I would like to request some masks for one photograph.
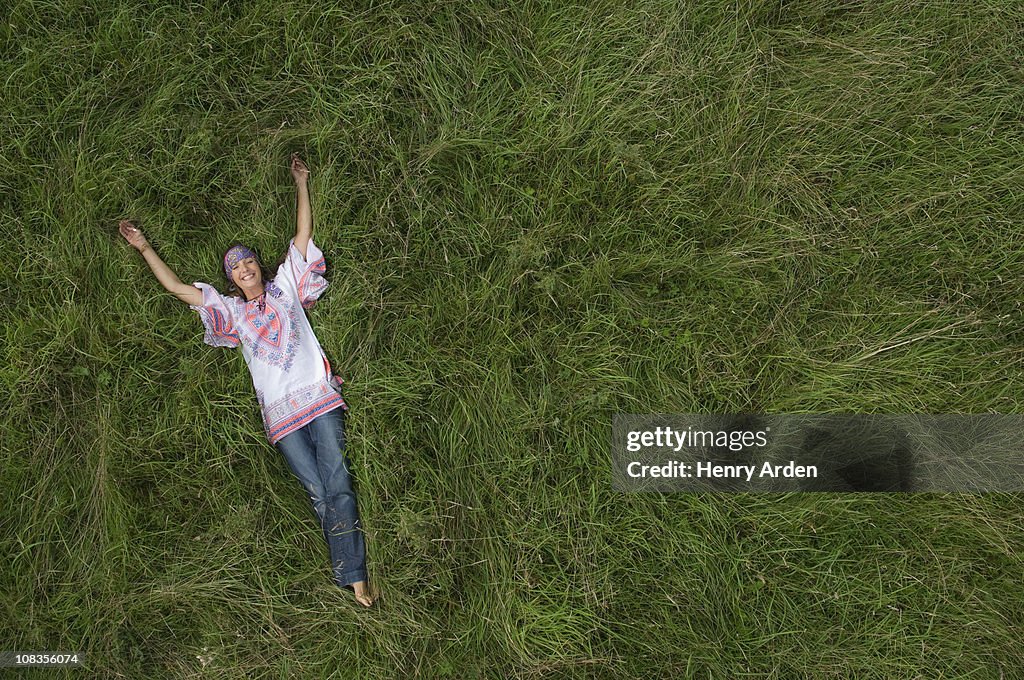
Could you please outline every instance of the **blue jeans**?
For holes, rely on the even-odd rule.
[[[365,564],[365,544],[349,469],[350,462],[344,452],[345,446],[343,409],[336,409],[318,417],[305,426],[280,439],[276,444],[309,496],[329,547],[334,579],[338,586],[344,586],[368,579]]]

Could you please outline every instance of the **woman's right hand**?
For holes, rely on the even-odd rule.
[[[141,230],[128,220],[120,220],[118,227],[119,231],[124,238],[128,241],[128,243],[141,252],[149,245]]]

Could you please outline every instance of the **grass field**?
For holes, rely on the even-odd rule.
[[[1012,2],[530,2],[214,3],[11,1],[1,23],[0,222],[2,493],[0,649],[84,651],[88,671],[19,670],[16,677],[189,678],[1002,678],[1024,678],[1024,506],[1020,495],[624,495],[611,491],[608,449],[612,413],[799,412],[1022,413],[1024,50],[1024,12]],[[273,261],[294,231],[294,190],[285,164],[292,150],[308,159],[316,242],[325,250],[331,287],[309,317],[347,388],[349,439],[379,605],[365,612],[331,583],[324,539],[283,458],[266,441],[242,356],[203,345],[199,316],[164,291],[116,231],[117,218],[134,216],[181,279],[222,284],[219,257],[232,241],[249,241]]]

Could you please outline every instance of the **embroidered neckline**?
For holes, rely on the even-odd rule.
[[[271,280],[265,284],[263,293],[255,298],[245,300],[246,309],[248,310],[250,304],[255,303],[261,314],[266,312],[266,296],[268,292],[275,298],[279,298],[282,291],[276,285],[273,280]]]

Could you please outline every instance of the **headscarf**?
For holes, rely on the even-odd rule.
[[[259,262],[257,255],[253,250],[243,245],[236,245],[229,249],[225,254],[223,260],[225,275],[229,282],[234,282],[231,273],[234,266],[242,260],[249,258],[254,258]]]

